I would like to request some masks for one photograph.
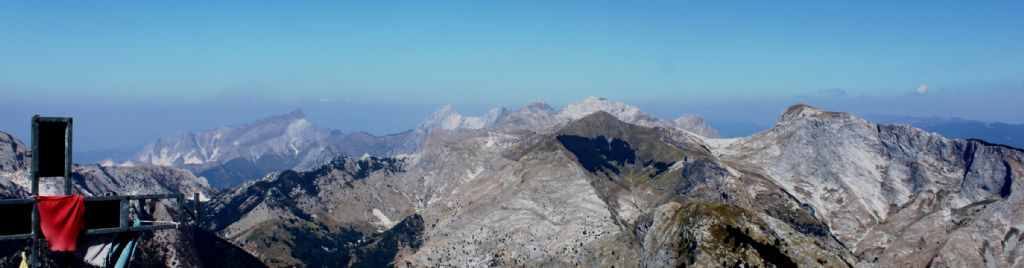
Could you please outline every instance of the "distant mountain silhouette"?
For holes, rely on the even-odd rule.
[[[921,117],[910,117],[887,115],[866,115],[865,118],[879,123],[890,124],[906,124],[929,131],[938,133],[949,138],[964,139],[980,139],[991,143],[1002,144],[1024,149],[1024,124],[1010,124],[998,122],[987,122],[957,118]]]

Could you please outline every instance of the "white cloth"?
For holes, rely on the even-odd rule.
[[[88,247],[83,258],[84,261],[92,265],[102,267],[106,267],[108,258],[110,251],[114,246],[113,235],[98,235],[89,237],[87,243]]]

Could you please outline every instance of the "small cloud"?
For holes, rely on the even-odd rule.
[[[839,97],[847,95],[847,91],[845,89],[839,88],[832,88],[828,89],[823,89],[818,91],[818,93],[823,95]]]
[[[331,102],[331,99],[329,98],[322,98],[318,101],[326,103],[328,102]]]
[[[915,90],[916,94],[921,95],[928,93],[929,89],[929,86],[926,84],[922,84]]]

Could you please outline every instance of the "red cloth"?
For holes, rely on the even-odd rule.
[[[36,196],[37,206],[39,211],[40,221],[40,227],[44,236],[49,243],[51,251],[75,251],[79,234],[84,228],[84,215],[85,211],[84,196],[80,195],[70,195],[66,196]]]

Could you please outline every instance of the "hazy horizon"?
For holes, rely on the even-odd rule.
[[[495,106],[520,107],[535,99],[544,99],[556,108],[592,95],[632,104],[662,119],[693,113],[705,117],[713,127],[730,124],[771,125],[784,107],[802,102],[828,110],[919,117],[939,117],[1022,124],[1024,111],[1024,35],[1016,34],[1024,25],[1018,13],[1023,3],[966,3],[905,2],[874,5],[863,3],[773,2],[754,3],[600,2],[311,2],[284,4],[85,2],[0,2],[0,129],[25,140],[32,114],[75,117],[76,150],[132,150],[167,134],[240,124],[301,108],[318,125],[347,132],[364,130],[379,136],[411,129],[440,105],[451,104],[461,114],[478,115]]]
[[[369,104],[345,101],[339,103],[325,102],[312,102],[292,104],[238,103],[196,105],[128,106],[86,107],[82,105],[35,107],[14,103],[0,107],[0,113],[6,114],[0,121],[1,130],[27,142],[30,128],[29,118],[36,113],[46,116],[70,116],[75,118],[76,149],[83,151],[133,151],[156,139],[178,132],[199,132],[227,126],[239,125],[301,109],[308,119],[319,126],[344,132],[364,131],[378,136],[397,133],[412,129],[443,105],[451,105],[456,112],[469,116],[481,116],[494,107],[517,109],[528,105],[530,100],[515,104],[441,103]],[[752,128],[769,128],[785,108],[796,103],[803,103],[827,110],[853,113],[859,116],[874,115],[888,115],[921,118],[937,117],[946,119],[957,118],[987,122],[1018,124],[1023,122],[1008,120],[1002,121],[973,118],[967,113],[950,112],[947,108],[944,113],[928,113],[927,109],[902,113],[891,104],[913,100],[903,99],[873,99],[865,96],[836,98],[831,94],[818,92],[832,97],[812,96],[796,96],[788,100],[739,102],[728,104],[676,104],[654,101],[642,101],[634,102],[610,99],[632,105],[661,119],[672,119],[688,114],[701,116],[714,128],[725,134],[737,132],[752,133]],[[585,100],[582,98],[570,101],[544,101],[556,109],[560,109],[567,104]],[[1020,118],[1010,114],[1007,119]]]

